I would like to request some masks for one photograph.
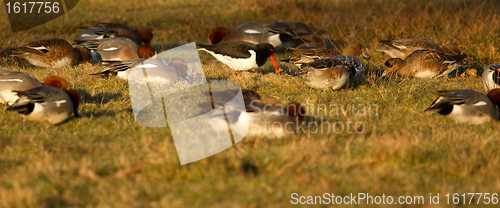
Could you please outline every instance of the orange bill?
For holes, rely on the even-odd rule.
[[[275,67],[276,72],[279,76],[280,72],[280,71],[275,62],[273,55],[271,55],[270,58],[272,62],[274,67]]]

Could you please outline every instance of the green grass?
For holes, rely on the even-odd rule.
[[[56,70],[33,67],[26,62],[7,57],[0,58],[0,68],[24,72],[40,80],[54,74],[68,79],[71,86],[82,94],[81,116],[55,126],[25,121],[16,113],[0,111],[0,130],[0,207],[286,207],[290,207],[292,192],[304,196],[331,193],[341,196],[366,192],[373,196],[425,196],[425,204],[429,205],[428,194],[440,193],[441,206],[446,203],[446,193],[496,193],[500,184],[498,172],[500,168],[500,124],[496,122],[475,126],[455,123],[435,114],[427,115],[422,112],[435,100],[434,91],[468,88],[483,92],[481,77],[461,76],[462,70],[440,79],[376,79],[388,56],[374,50],[380,40],[419,37],[432,38],[438,43],[454,42],[471,57],[467,60],[480,75],[487,64],[499,62],[499,2],[453,1],[396,1],[388,0],[370,1],[287,1],[281,2],[260,0],[208,1],[153,0],[141,2],[91,0],[81,2],[65,16],[44,25],[12,35],[6,18],[1,19],[0,46],[6,46],[10,40],[20,44],[43,38],[58,37],[70,40],[76,39],[80,32],[76,25],[110,21],[123,22],[133,27],[145,26],[152,28],[155,36],[152,45],[160,51],[195,41],[206,43],[207,34],[216,26],[232,27],[245,22],[301,21],[311,26],[315,33],[343,46],[352,41],[360,41],[367,47],[372,59],[364,62],[368,69],[367,80],[361,86],[335,91],[319,91],[306,87],[301,80],[291,76],[296,70],[293,65],[280,63],[283,73],[276,76],[270,63],[252,72],[242,72],[235,79],[228,68],[205,53],[199,53],[208,79],[228,79],[238,82],[242,88],[255,90],[263,96],[277,99],[284,103],[295,101],[308,105],[309,110],[318,105],[378,105],[378,111],[370,116],[343,115],[309,116],[308,121],[319,120],[322,116],[326,121],[362,122],[366,130],[362,133],[304,133],[281,139],[245,138],[234,148],[181,167],[169,128],[147,128],[135,124],[127,83],[115,78],[102,78],[87,75],[100,71],[104,67],[85,64]],[[275,55],[281,60],[291,54],[285,52]],[[1,16],[7,17],[4,11],[0,6]],[[353,207],[364,207],[359,205],[345,205]]]

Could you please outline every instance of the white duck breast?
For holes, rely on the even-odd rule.
[[[439,75],[439,72],[435,71],[428,70],[424,71],[418,72],[415,74],[415,77],[420,78],[431,78],[435,77]]]
[[[485,123],[491,121],[493,117],[489,114],[479,111],[476,112],[471,114],[470,110],[471,110],[469,107],[457,105],[453,105],[453,110],[448,116],[449,118],[458,122],[464,123],[479,124]]]
[[[67,57],[65,57],[60,59],[56,61],[55,61],[50,65],[48,66],[55,68],[59,68],[67,66],[72,65],[73,62],[71,58]],[[48,67],[47,65],[43,67]],[[36,64],[31,63],[34,65]]]
[[[348,79],[348,75],[344,68],[340,68],[337,70],[341,72],[338,73],[338,77],[333,78],[329,78],[330,74],[325,74],[325,70],[328,70],[326,69],[322,69],[310,70],[307,75],[305,75],[302,77],[305,84],[312,88],[324,90],[337,90],[343,87],[347,84]],[[338,69],[333,69],[336,70]]]
[[[42,122],[47,122],[51,124],[58,124],[68,119],[74,111],[74,105],[67,92],[51,86],[38,86],[26,91],[17,91],[19,98],[12,106],[6,109],[9,111],[16,111],[22,115],[27,121]]]
[[[445,91],[440,91],[436,93],[439,96],[425,112],[435,112],[446,116],[452,120],[459,122],[475,124],[479,124],[498,119],[499,112],[497,107],[489,97],[481,93],[468,89],[461,89],[463,90]]]
[[[500,64],[491,64],[485,69],[482,75],[483,86],[485,90],[487,92],[493,89],[495,89],[500,88]]]
[[[276,47],[283,44],[280,38],[280,35],[279,34],[275,34],[268,37],[268,42],[274,46]]]
[[[235,92],[231,90],[216,92],[212,92],[213,99],[216,99],[214,103],[205,103],[200,104],[201,109],[205,109],[203,116],[207,117],[206,121],[216,131],[228,131],[228,122],[233,135],[250,136],[277,137],[282,137],[287,136],[296,132],[296,121],[288,113],[276,100],[267,98],[261,99],[261,97],[253,91],[249,90],[242,90],[245,106],[233,105],[226,105],[228,100],[232,100],[235,95]],[[223,104],[225,106],[224,110],[226,113],[228,121],[226,120],[222,110],[219,108],[212,110],[212,104],[216,106]]]
[[[26,90],[33,87],[40,86],[41,84],[39,81],[23,73],[19,72],[3,70],[0,70],[0,103],[8,103],[6,104],[11,105],[19,98],[16,93],[12,91],[19,91]]]
[[[359,76],[355,68],[340,57],[339,59],[335,58],[317,60],[313,62],[302,65],[302,69],[294,76],[299,76],[304,82],[308,86],[316,89],[327,90],[337,90],[347,85],[350,75],[355,77]]]
[[[261,111],[255,112],[246,112],[245,110],[228,112],[228,117],[232,116],[231,130],[236,131],[238,135],[254,136],[277,137],[284,137],[291,134],[295,133],[293,127],[294,123],[290,121],[290,116],[283,114],[283,110],[273,111],[267,111],[261,108]],[[212,119],[211,125],[216,129],[223,130],[227,130],[227,124],[225,120],[221,117]]]

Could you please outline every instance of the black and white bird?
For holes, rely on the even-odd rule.
[[[500,89],[491,90],[487,95],[480,93],[470,89],[459,89],[461,90],[445,91],[439,91],[435,94],[439,96],[431,105],[431,106],[424,111],[427,113],[435,112],[445,116],[457,122],[476,124],[480,124],[494,120],[498,120],[499,112],[498,108],[500,104]]]
[[[217,60],[230,67],[234,76],[237,76],[235,71],[242,70],[249,70],[255,68],[260,67],[266,63],[268,58],[270,58],[275,68],[277,74],[279,74],[279,70],[276,64],[273,56],[274,50],[274,46],[268,43],[263,43],[257,44],[241,41],[236,42],[218,43],[213,45],[209,45],[197,44],[198,50],[206,51],[217,59]]]
[[[78,108],[81,98],[78,92],[74,90],[63,90],[50,86],[38,86],[25,91],[14,91],[19,98],[13,105],[7,108],[7,111],[15,111],[22,115],[27,121],[42,122],[46,122],[52,124],[57,124],[67,120],[74,112],[75,117],[79,117],[78,112]]]
[[[491,64],[484,70],[482,76],[483,82],[483,86],[486,92],[487,92],[494,89],[500,88],[500,64]]]

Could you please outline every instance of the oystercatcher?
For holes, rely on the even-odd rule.
[[[259,67],[265,64],[269,56],[275,68],[277,74],[279,74],[279,70],[275,62],[273,55],[274,50],[274,46],[268,43],[263,43],[257,44],[241,41],[236,42],[218,43],[219,44],[209,45],[197,44],[198,50],[202,50],[207,52],[216,58],[216,59],[230,67],[234,76],[236,76],[236,70],[248,70]]]

